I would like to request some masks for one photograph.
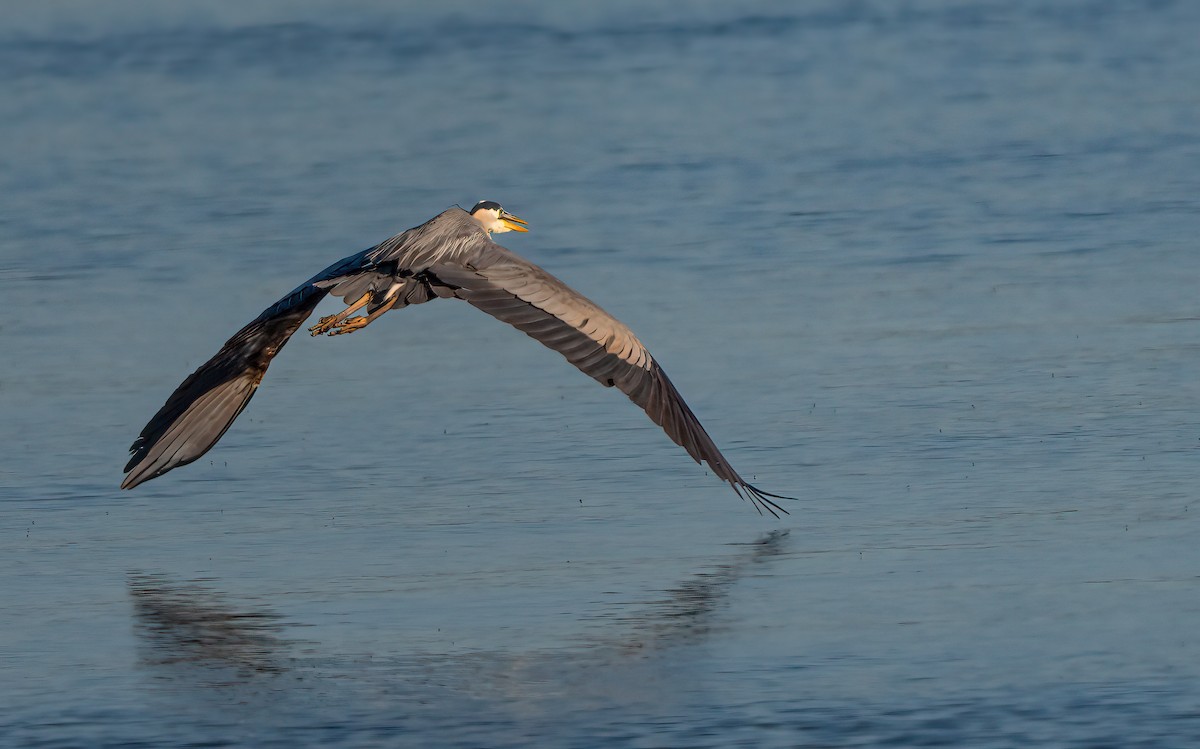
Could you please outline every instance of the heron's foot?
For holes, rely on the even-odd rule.
[[[325,316],[320,318],[318,323],[309,327],[309,331],[312,336],[320,335],[327,332],[331,329],[337,326],[340,321],[338,314]]]
[[[328,335],[332,336],[351,333],[366,326],[370,321],[368,317],[364,316],[357,316],[345,319],[334,325],[328,330]]]

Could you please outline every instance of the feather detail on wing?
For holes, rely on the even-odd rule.
[[[131,456],[124,470],[127,474],[121,485],[121,489],[129,489],[199,458],[217,442],[250,401],[273,358],[329,292],[315,285],[321,281],[353,274],[360,261],[360,255],[339,261],[288,294],[231,337],[214,356],[186,378],[144,428],[130,448]]]
[[[131,489],[139,484],[197,459],[216,443],[246,406],[265,374],[271,360],[326,294],[316,289],[301,297],[297,305],[269,316],[264,315],[244,327],[228,341],[214,357],[200,367],[181,384],[143,430],[130,449],[132,456],[125,468],[127,475],[121,485],[122,489]]]
[[[704,462],[742,496],[775,516],[784,509],[770,500],[788,498],[764,492],[747,482],[732,468],[657,362],[627,326],[538,266],[505,250],[494,263],[477,268],[449,265],[434,265],[428,272],[454,290],[454,294],[492,316],[511,325],[564,356],[573,365],[602,384],[620,389],[675,441],[698,463]]]

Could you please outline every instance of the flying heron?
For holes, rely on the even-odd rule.
[[[787,512],[771,499],[791,499],[753,487],[732,468],[653,357],[629,328],[543,269],[492,241],[491,234],[528,231],[527,224],[495,202],[484,200],[468,211],[454,207],[369,249],[336,262],[291,291],[231,337],[217,353],[182,382],[133,442],[121,489],[129,489],[203,456],[220,438],[250,401],[273,358],[328,293],[343,299],[348,306],[309,328],[312,335],[342,335],[362,329],[387,311],[440,298],[459,298],[515,327],[564,356],[571,364],[607,387],[618,387],[676,442],[762,512]]]

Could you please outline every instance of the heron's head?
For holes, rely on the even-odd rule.
[[[505,211],[501,205],[493,201],[484,200],[477,203],[471,210],[470,215],[482,225],[484,229],[490,233],[501,233],[510,231],[527,232],[528,228],[525,221]]]

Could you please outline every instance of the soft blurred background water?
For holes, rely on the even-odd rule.
[[[27,747],[205,746],[774,747],[815,746],[1186,747],[1200,734],[1200,570],[1196,494],[1200,440],[1200,253],[1200,4],[1168,1],[611,3],[151,2],[50,0],[0,8],[0,593],[0,745]],[[456,204],[499,199],[535,229],[505,242],[600,302],[641,334],[736,466],[766,489],[800,497],[782,522],[760,517],[684,455],[619,394],[597,387],[551,352],[461,303],[439,302],[394,313],[354,337],[296,340],[280,355],[250,409],[205,459],[128,493],[117,492],[127,446],[177,383],[241,325],[312,272]]]

